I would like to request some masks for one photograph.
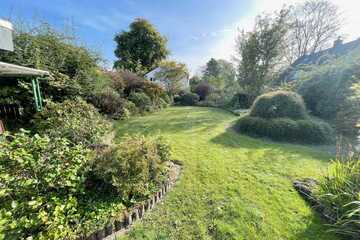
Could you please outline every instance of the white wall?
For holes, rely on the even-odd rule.
[[[163,82],[158,80],[156,80],[156,74],[162,69],[158,67],[158,68],[155,69],[151,71],[145,75],[145,78],[159,85],[163,88],[165,88],[165,86]],[[181,79],[182,86],[182,90],[188,90],[190,86],[189,82],[189,78],[187,76]]]

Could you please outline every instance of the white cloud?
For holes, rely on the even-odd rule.
[[[109,30],[114,31],[112,30],[117,30],[119,22],[127,22],[131,21],[134,17],[130,15],[123,14],[119,11],[114,10],[109,12],[105,15],[94,15],[90,18],[84,17],[79,17],[81,24],[92,28],[99,31],[105,31]]]
[[[208,59],[212,57],[217,58],[221,58],[231,60],[235,52],[235,39],[239,29],[249,30],[253,27],[256,16],[264,12],[273,12],[280,9],[285,5],[289,5],[300,2],[304,0],[278,0],[274,1],[266,0],[255,0],[252,7],[249,11],[247,15],[241,17],[238,21],[233,23],[228,26],[224,26],[224,31],[220,30],[216,32],[217,41],[201,56],[194,56],[190,54],[188,56],[184,56],[180,58],[189,65],[192,73],[194,73],[198,70],[200,66],[204,65]],[[340,7],[340,11],[342,11],[344,19],[344,25],[341,31],[341,34],[346,36],[346,40],[349,41],[360,37],[360,15],[358,12],[360,8],[360,0],[329,0],[331,1]]]

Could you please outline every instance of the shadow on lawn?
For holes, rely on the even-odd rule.
[[[270,140],[262,138],[255,138],[241,134],[239,134],[234,128],[232,124],[223,133],[218,135],[210,140],[210,142],[223,145],[225,147],[233,148],[237,148],[259,150],[263,150],[269,154],[283,154],[285,153],[291,156],[294,155],[301,155],[306,158],[308,157],[312,158],[316,158],[322,161],[328,161],[331,157],[328,153],[323,150],[319,148],[315,148],[310,145],[304,145],[280,142],[274,142]]]
[[[184,107],[180,108],[175,107],[163,111],[140,117],[133,118],[126,121],[121,121],[116,124],[116,139],[126,134],[142,134],[146,135],[163,133],[168,134],[190,131],[195,132],[203,132],[210,131],[217,126],[224,120],[222,115],[217,115],[217,112],[222,112],[222,110],[215,109],[211,109],[212,115],[209,116],[209,108],[188,108]]]
[[[307,222],[308,223],[306,228],[301,232],[296,233],[294,239],[309,240],[325,239],[330,240],[338,240],[342,239],[334,233],[333,232],[329,232],[330,228],[327,226],[325,221],[313,210],[312,209],[313,214],[306,219],[303,220]]]

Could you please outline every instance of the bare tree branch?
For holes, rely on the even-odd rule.
[[[287,51],[288,49],[287,58],[291,64],[294,61],[298,58],[321,50],[329,46],[329,43],[337,37],[337,34],[341,27],[341,15],[337,6],[326,0],[307,0],[305,3],[292,7],[290,18],[290,30],[287,39]]]

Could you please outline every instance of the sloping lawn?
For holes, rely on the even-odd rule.
[[[303,146],[272,143],[240,135],[228,128],[238,117],[221,110],[208,108],[186,107],[173,107],[161,112],[142,117],[134,118],[117,124],[117,141],[124,133],[152,135],[161,134],[169,141],[173,148],[173,158],[183,161],[183,169],[179,182],[166,197],[164,201],[159,205],[141,221],[137,223],[126,239],[263,239],[302,239],[326,240],[337,239],[322,225],[322,221],[308,206],[292,188],[292,180],[301,177],[316,177],[324,170],[329,162],[329,155]]]

